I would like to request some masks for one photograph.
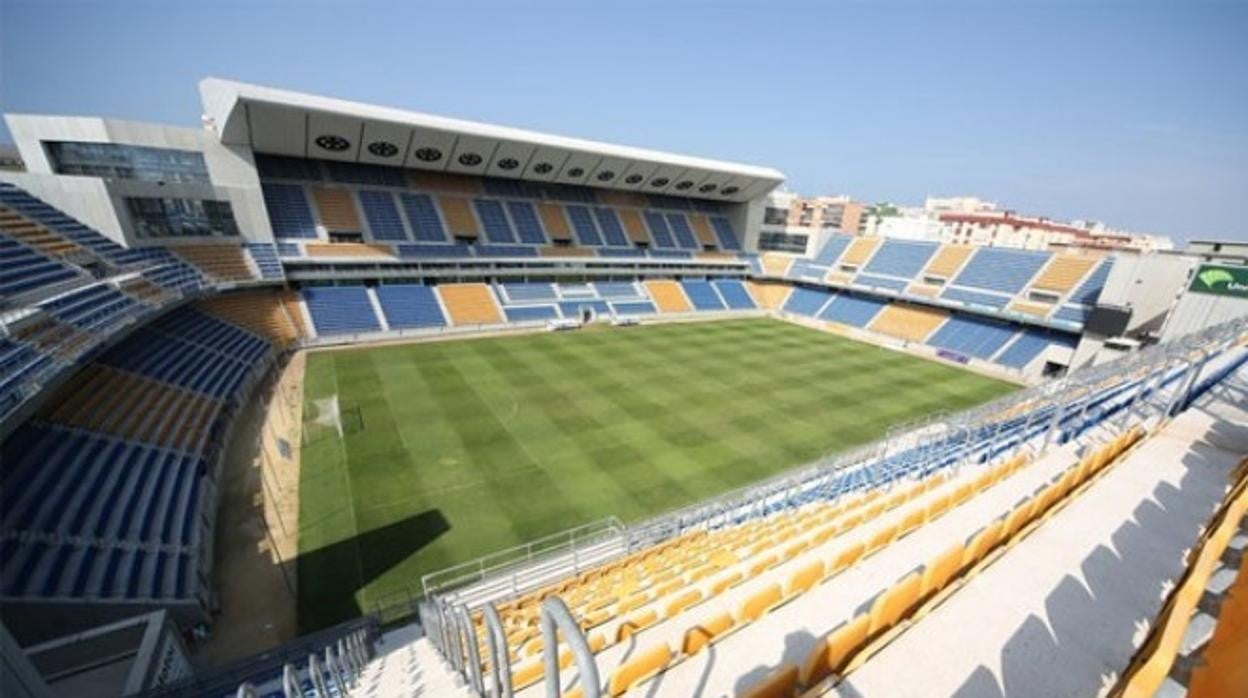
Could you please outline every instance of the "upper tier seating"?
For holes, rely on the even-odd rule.
[[[686,295],[691,302],[695,310],[702,311],[720,311],[728,309],[723,300],[716,291],[714,286],[708,281],[702,280],[684,280],[680,283]]]
[[[593,217],[587,207],[576,205],[569,205],[565,207],[580,245],[594,247],[599,247],[603,245],[603,241]]]
[[[1015,328],[1005,324],[973,316],[963,315],[954,315],[933,335],[926,341],[929,345],[986,360],[991,359],[1015,334]]]
[[[950,300],[959,301],[967,304],[984,306],[995,309],[1002,309],[1010,302],[1010,296],[993,293],[975,291],[962,288],[946,288],[940,297]]]
[[[935,253],[938,246],[933,243],[886,239],[864,269],[867,273],[888,275],[911,279],[916,277]]]
[[[552,301],[558,299],[553,285],[549,283],[523,282],[507,282],[502,285],[506,298],[511,301]]]
[[[546,236],[542,229],[542,225],[532,204],[526,201],[507,201],[507,209],[514,224],[519,242],[526,244],[544,245],[548,243]]]
[[[61,320],[84,330],[102,330],[112,326],[141,311],[145,307],[108,284],[96,284],[64,294],[43,302],[38,306]]]
[[[366,290],[363,286],[345,286],[323,287],[304,287],[302,294],[317,335],[345,334],[376,331],[381,329]]]
[[[218,281],[250,281],[256,278],[240,245],[230,243],[223,244],[191,245],[180,245],[170,248],[173,252],[206,275]]]
[[[723,299],[728,308],[735,310],[753,309],[757,307],[755,302],[741,281],[733,279],[714,279],[712,283]]]
[[[517,241],[515,232],[512,228],[501,203],[495,200],[479,199],[474,199],[473,204],[488,242],[498,244],[511,244]]]
[[[953,277],[961,268],[976,248],[968,246],[942,245],[939,250],[923,271],[923,274],[949,279]]]
[[[655,246],[659,248],[675,248],[675,243],[666,219],[661,213],[650,211],[646,211],[643,216]]]
[[[448,238],[440,213],[431,196],[426,194],[402,193],[400,197],[403,207],[413,231],[413,238],[420,242],[446,242]]]
[[[547,234],[552,241],[573,241],[572,230],[563,206],[557,203],[545,202],[538,202],[537,207],[538,213]]]
[[[686,249],[698,249],[701,247],[688,223],[686,216],[682,213],[668,213],[666,216],[669,227],[673,234],[679,247]]]
[[[728,251],[740,251],[742,248],[741,242],[732,226],[731,222],[725,217],[721,216],[710,216],[710,222],[716,233],[720,243],[721,248]]]
[[[333,188],[316,186],[311,188],[311,194],[317,210],[320,223],[327,231],[336,232],[362,232],[363,228],[358,212],[352,190],[344,188]]]
[[[439,284],[437,291],[448,314],[452,325],[459,326],[470,325],[492,325],[501,323],[503,320],[489,287],[481,283]]]
[[[1069,302],[1089,305],[1094,304],[1098,299],[1112,269],[1113,263],[1113,258],[1105,258],[1070,297]]]
[[[835,322],[861,328],[866,327],[876,315],[889,303],[885,300],[863,296],[855,296],[847,294],[840,294],[819,314],[819,319]]]
[[[1017,250],[998,248],[979,248],[971,259],[953,281],[956,285],[989,290],[1010,294],[1015,294],[1022,290],[1051,257],[1050,253],[1026,250]]]
[[[390,328],[397,329],[432,327],[441,327],[447,324],[436,296],[432,288],[422,285],[398,284],[384,284],[376,288],[377,298]]]
[[[1098,259],[1090,257],[1079,257],[1067,255],[1055,255],[1043,271],[1032,284],[1032,288],[1049,291],[1060,294],[1064,294],[1075,286],[1096,263]]]
[[[275,238],[302,238],[313,239],[318,236],[312,214],[304,189],[301,185],[266,182],[261,184],[265,205]]]
[[[452,235],[457,238],[475,239],[480,235],[480,229],[479,224],[467,199],[456,197],[440,195],[437,200],[447,227]]]
[[[856,237],[852,241],[848,249],[839,261],[839,265],[852,265],[860,267],[870,259],[880,242],[880,238],[874,238]]]
[[[76,254],[83,251],[79,245],[55,233],[36,221],[27,218],[20,213],[0,204],[0,234],[10,239],[20,242],[44,255],[53,258]]]
[[[359,199],[370,231],[374,239],[389,241],[405,241],[409,240],[406,228],[401,217],[392,192],[384,190],[375,190],[363,189],[358,192]]]
[[[0,237],[0,305],[9,298],[38,289],[50,287],[78,278],[79,274],[71,267],[43,255],[31,248],[7,237]]]
[[[922,342],[948,318],[948,312],[939,309],[897,302],[889,304],[874,320],[870,325],[870,330],[909,341]]]
[[[284,280],[284,273],[275,245],[267,243],[249,243],[245,247],[261,274],[261,278],[268,280]]]
[[[834,233],[829,236],[814,258],[814,261],[822,265],[829,266],[835,264],[853,239],[851,236]]]

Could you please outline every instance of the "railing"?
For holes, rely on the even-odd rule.
[[[1138,422],[1164,418],[1247,361],[1248,318],[1239,318],[1166,344],[1153,346],[1102,365],[1084,368],[1062,379],[1017,393],[955,415],[936,415],[893,430],[882,440],[720,496],[628,527],[623,533],[628,543],[626,552],[650,546],[695,528],[712,528],[781,509],[798,507],[817,499],[833,499],[856,490],[887,485],[906,477],[922,477],[938,469],[985,462],[1005,450],[1024,448],[1038,454],[1068,438],[1079,438],[1103,420],[1118,418],[1124,425],[1134,413]],[[439,574],[439,584],[426,587],[425,613],[435,614],[425,622],[446,627],[445,613],[457,613],[455,603],[471,607],[474,599],[488,598],[488,594],[466,594],[455,585],[475,583],[470,575]],[[457,665],[454,648],[431,636],[435,645]],[[513,583],[518,590],[552,582],[545,570],[537,583]],[[1212,357],[1239,346],[1238,353],[1230,354],[1206,371]],[[574,574],[565,568],[562,578]]]

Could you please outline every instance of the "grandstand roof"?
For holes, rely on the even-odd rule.
[[[577,139],[342,100],[207,77],[200,85],[206,117],[225,144],[249,145],[257,152],[533,180],[741,202],[765,194],[783,181],[785,175],[773,169]]]

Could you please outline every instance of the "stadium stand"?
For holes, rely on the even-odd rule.
[[[365,288],[361,286],[318,287],[303,288],[302,295],[314,328],[317,335],[347,334],[365,332],[379,331],[381,326],[377,319]]]
[[[728,309],[724,301],[716,290],[715,286],[708,281],[687,279],[680,282],[686,296],[697,311],[722,311]]]
[[[497,201],[484,199],[474,199],[472,203],[479,219],[487,241],[498,244],[516,243],[517,239],[515,234],[501,204]]]
[[[647,211],[642,215],[650,232],[650,236],[653,241],[655,246],[661,248],[672,248],[676,246],[667,220],[661,213],[651,211]]]
[[[737,310],[749,310],[757,307],[754,299],[741,281],[734,279],[716,279],[711,282],[723,300],[728,309]]]
[[[868,327],[872,331],[905,340],[923,343],[948,317],[948,313],[939,309],[901,303],[891,303],[878,314]]]
[[[1055,255],[1031,285],[1033,288],[1053,292],[1063,296],[1075,286],[1099,260],[1092,257],[1078,257],[1067,255]]]
[[[432,198],[428,194],[402,193],[400,197],[404,211],[412,228],[414,241],[442,243],[447,241],[446,229],[444,225],[440,214]]]
[[[507,210],[515,226],[519,243],[544,245],[548,242],[537,214],[531,203],[526,201],[506,201]]]
[[[73,268],[43,255],[31,248],[6,236],[0,239],[0,270],[4,271],[3,277],[0,281],[0,295],[8,299],[27,292],[56,286],[79,277]]]
[[[995,248],[979,248],[952,282],[958,286],[1010,294],[1014,294],[1022,290],[1048,260],[1050,255],[1044,252]]]
[[[838,294],[832,300],[818,315],[819,319],[860,328],[865,328],[880,311],[888,305],[887,301],[870,297],[845,294]]]
[[[441,327],[447,324],[437,297],[432,288],[424,285],[400,284],[384,284],[376,288],[376,294],[382,310],[391,329],[400,329],[434,327]]]
[[[692,310],[691,304],[678,282],[663,280],[646,280],[644,285],[648,293],[653,300],[660,313],[686,313]]]
[[[293,317],[280,292],[268,291],[247,291],[202,299],[195,304],[198,309],[232,324],[246,329],[266,339],[277,348],[289,348],[307,335],[301,323]]]
[[[910,279],[916,277],[937,250],[937,245],[932,243],[885,239],[878,250],[864,269],[866,273]]]
[[[443,195],[437,196],[437,202],[448,229],[453,237],[476,240],[480,233],[478,222],[467,199]]]
[[[317,212],[320,223],[328,232],[362,232],[363,228],[355,202],[352,190],[345,188],[316,186],[311,188],[311,193]]]
[[[926,341],[929,345],[968,356],[989,360],[1012,339],[1016,331],[1013,327],[993,321],[972,316],[954,315]]]
[[[300,185],[267,182],[261,184],[265,203],[274,235],[279,238],[314,239],[318,237],[316,227],[304,188]]]
[[[853,239],[848,248],[842,256],[838,263],[840,266],[850,265],[861,268],[871,257],[880,243],[880,239],[876,238],[867,238],[859,237]]]
[[[1054,332],[1031,328],[1027,328],[1018,334],[1017,338],[1004,349],[995,360],[1005,366],[1021,369],[1027,366],[1033,360],[1051,346],[1073,349],[1077,341],[1077,337],[1058,332]]]
[[[169,248],[177,255],[204,274],[219,282],[244,281],[253,281],[256,276],[241,246],[231,243],[206,245],[180,245]]]
[[[358,193],[360,203],[372,237],[377,240],[390,241],[407,241],[409,237],[393,195],[391,191],[362,189]]]
[[[966,261],[976,249],[972,247],[964,246],[943,245],[922,272],[925,276],[934,276],[944,279],[951,279],[964,265]]]
[[[471,325],[492,325],[502,323],[502,318],[489,287],[482,283],[440,284],[436,290],[446,310],[451,324],[456,326]]]
[[[262,243],[251,243],[244,246],[255,265],[259,269],[262,279],[269,280],[284,280],[284,273],[276,246],[272,244]]]
[[[783,311],[811,317],[817,316],[827,303],[835,297],[833,293],[827,290],[802,286],[793,288],[783,305]]]

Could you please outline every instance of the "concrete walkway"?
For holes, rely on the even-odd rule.
[[[1184,557],[1224,497],[1230,472],[1248,450],[1248,372],[1242,370],[1164,428],[1053,517],[847,678],[835,692],[844,696],[881,696],[1042,697],[1106,695],[1144,639],[1171,589],[1185,570]]]

